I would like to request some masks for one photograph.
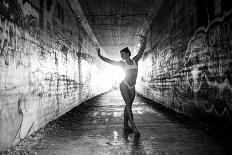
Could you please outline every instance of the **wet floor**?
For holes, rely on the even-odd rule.
[[[133,106],[134,120],[141,134],[137,135],[128,131],[123,131],[123,111],[125,105],[120,94],[119,90],[115,90],[99,96],[75,108],[53,122],[49,123],[53,128],[46,136],[45,147],[38,150],[38,154],[45,155],[72,155],[76,154],[85,155],[102,155],[107,154],[112,155],[116,154],[135,155],[151,155],[182,154],[186,155],[199,154],[207,154],[211,155],[216,154],[232,154],[232,149],[229,147],[232,146],[231,140],[227,137],[219,137],[209,133],[199,125],[193,123],[187,119],[180,119],[174,114],[167,113],[148,104],[148,100],[136,96]]]

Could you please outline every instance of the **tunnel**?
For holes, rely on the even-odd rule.
[[[232,110],[232,6],[230,0],[0,0],[0,128],[0,154],[123,154],[188,154],[232,154],[232,138],[231,134]],[[125,104],[119,87],[126,75],[121,67],[104,62],[97,52],[99,49],[102,56],[116,62],[124,62],[120,51],[127,47],[131,53],[132,58],[142,54],[137,64],[138,70],[135,89],[136,95],[132,107],[135,123],[140,131],[139,135],[132,132],[123,131],[123,121]]]

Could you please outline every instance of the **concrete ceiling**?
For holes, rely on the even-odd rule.
[[[137,42],[139,34],[144,34],[147,30],[153,18],[156,14],[160,8],[164,1],[165,0],[79,0],[80,5],[92,31],[101,47],[107,54],[109,57],[119,59],[119,52],[122,48],[129,47],[133,55],[134,48]]]

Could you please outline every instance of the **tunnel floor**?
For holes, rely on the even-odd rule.
[[[232,144],[229,137],[213,134],[201,126],[186,118],[179,118],[176,114],[170,113],[150,105],[150,101],[140,97],[136,96],[133,106],[134,120],[141,134],[137,135],[129,131],[123,131],[123,110],[125,105],[120,94],[119,90],[114,90],[94,98],[78,106],[66,114],[45,126],[46,134],[43,138],[43,143],[37,144],[37,154],[44,155],[52,155],[56,154],[63,155],[72,155],[76,154],[85,155],[97,154],[101,155],[106,154],[112,155],[117,154],[143,155],[150,154],[154,155],[179,154],[184,154],[188,155],[197,154],[207,154],[211,155],[216,154],[231,154],[232,150],[229,146]],[[216,131],[212,133],[217,133]]]

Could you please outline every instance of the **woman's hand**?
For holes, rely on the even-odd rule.
[[[142,35],[140,35],[138,36],[144,39],[145,39],[147,38]]]
[[[139,37],[139,41],[142,45],[146,40],[146,37],[142,35],[138,35]]]
[[[98,56],[102,55],[100,53],[100,48],[96,48],[96,50],[98,54]]]

